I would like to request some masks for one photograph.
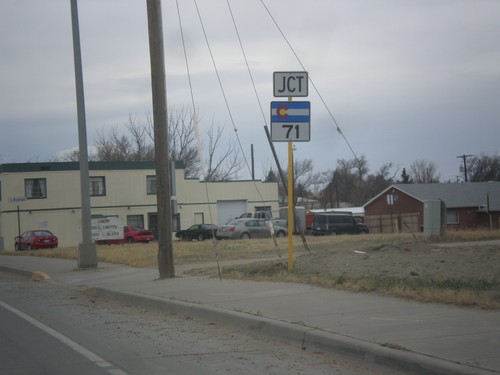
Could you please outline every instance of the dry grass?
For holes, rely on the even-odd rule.
[[[390,275],[380,278],[352,276],[326,272],[326,264],[320,261],[308,264],[308,269],[295,268],[289,273],[286,266],[288,239],[278,239],[279,249],[275,248],[273,240],[238,240],[190,242],[173,241],[174,263],[178,265],[210,263],[216,261],[234,261],[235,265],[223,267],[223,277],[255,280],[280,281],[306,283],[328,288],[341,288],[353,291],[386,293],[402,298],[428,302],[437,302],[494,309],[500,309],[500,277],[493,280],[481,279],[482,275],[472,275],[470,280],[442,279],[438,280],[429,275],[416,278],[394,277]],[[421,235],[401,234],[394,235],[380,234],[357,236],[317,237],[311,236],[307,237],[307,243],[313,255],[327,255],[335,251],[337,255],[346,252],[352,253],[354,249],[368,250],[377,252],[392,246],[396,247],[402,243],[417,244],[424,247],[449,242],[458,242],[496,240],[500,240],[500,231],[468,231],[466,232],[449,232],[446,236],[439,238],[425,238]],[[98,261],[129,265],[133,267],[157,267],[157,242],[146,244],[103,245],[97,247]],[[76,259],[78,251],[76,247],[40,250],[28,252],[3,252],[4,255],[24,255]],[[294,256],[300,260],[299,255],[309,255],[299,237],[294,237]],[[216,275],[216,268],[198,268],[192,274],[203,274]],[[237,265],[239,261],[256,259],[247,265]],[[277,252],[284,258],[278,262]],[[360,255],[360,259],[368,260],[368,256]]]
[[[278,241],[279,249],[276,249],[271,239],[234,240],[218,241],[187,242],[173,241],[174,260],[176,264],[200,263],[221,260],[259,259],[276,257],[279,251],[286,258],[288,251],[288,240],[281,237]],[[157,263],[157,255],[158,247],[156,241],[148,244],[101,245],[97,246],[98,261],[128,265],[135,267],[155,267]],[[405,233],[406,234],[376,234],[364,236],[338,236],[334,237],[324,236],[307,236],[307,243],[312,253],[326,251],[333,247],[351,247],[368,242],[373,246],[402,241],[413,241],[413,235]],[[474,241],[500,239],[500,231],[463,231],[461,232],[449,232],[445,237],[428,239],[419,234],[415,235],[418,241],[424,243],[440,242],[438,243]],[[36,250],[29,252],[3,252],[4,255],[22,255],[39,256],[69,259],[77,259],[77,246],[53,249]],[[294,236],[294,254],[303,254],[307,252],[298,236]]]
[[[216,260],[241,260],[271,258],[276,257],[277,251],[273,242],[269,240],[240,240],[211,242],[213,241],[194,241],[190,242],[174,241],[173,245],[174,259],[174,264],[192,264],[212,262]],[[111,245],[97,245],[97,251],[98,261],[128,265],[134,267],[157,267],[158,247],[157,241],[146,244],[141,243],[133,244]],[[37,256],[77,260],[78,247],[65,247],[67,248],[45,249],[17,252],[10,251],[1,253],[4,255]],[[278,239],[278,243],[283,252],[287,244],[286,239]]]
[[[500,309],[500,280],[495,283],[483,283],[479,280],[461,281],[452,280],[436,283],[432,280],[424,280],[418,283],[408,279],[384,279],[362,278],[355,279],[338,276],[327,277],[304,273],[288,272],[285,264],[274,261],[254,263],[250,265],[244,265],[225,267],[222,273],[223,277],[230,278],[257,281],[271,281],[303,283],[326,288],[335,288],[357,292],[373,292],[390,295],[400,298],[422,302],[434,302],[466,307],[475,307],[485,309]],[[208,273],[213,274],[214,270],[207,269]]]

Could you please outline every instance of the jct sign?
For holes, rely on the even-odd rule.
[[[273,77],[273,81],[274,97],[308,97],[308,72],[274,72]]]

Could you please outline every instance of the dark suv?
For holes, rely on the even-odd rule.
[[[311,231],[311,235],[325,235],[348,234],[362,234],[370,232],[365,224],[359,223],[356,220],[353,216],[349,214],[327,213],[318,213],[320,214],[315,214]]]

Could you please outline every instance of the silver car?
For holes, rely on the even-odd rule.
[[[288,234],[285,228],[278,226],[274,226],[262,219],[239,218],[231,221],[219,228],[217,235],[217,239],[238,239],[261,238],[266,238],[271,237],[271,227],[274,231],[276,237],[284,237]]]

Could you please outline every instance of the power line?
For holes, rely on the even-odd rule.
[[[240,148],[242,150],[243,156],[245,163],[250,170],[248,162],[242,147],[241,142],[239,136],[237,132],[238,130],[235,123],[228,101],[222,82],[216,62],[212,52],[212,50],[205,28],[198,5],[196,0],[194,0],[195,7],[197,12],[200,23],[206,43],[210,56],[216,75],[228,114]]]
[[[335,126],[337,131],[343,138],[346,143],[354,156],[354,157],[358,162],[358,157],[350,143],[347,138],[342,131],[331,111],[323,98],[311,77],[309,74],[309,80],[316,93],[327,111]],[[280,27],[268,8],[264,2],[264,0],[261,0],[261,3],[278,30],[287,44],[297,60],[299,64],[304,71],[307,71],[295,50],[291,44],[288,40]]]
[[[191,119],[197,140],[197,144],[198,158],[199,158],[202,170],[202,175],[204,179],[203,183],[204,183],[208,209],[211,223],[213,223],[213,218],[209,192],[206,177],[206,168],[203,157],[202,150],[202,144],[198,126],[194,94],[186,49],[179,5],[177,0],[176,1],[177,11],[179,22],[182,41],[186,66],[193,110]],[[221,272],[218,253],[217,246],[217,242],[214,229],[212,227],[212,238],[213,248],[215,256],[219,278],[221,280]]]

